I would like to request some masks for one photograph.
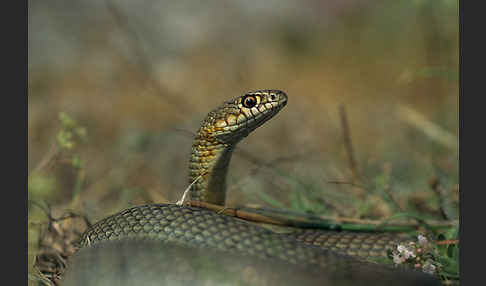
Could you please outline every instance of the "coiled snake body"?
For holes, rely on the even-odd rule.
[[[99,221],[83,234],[80,244],[83,248],[75,256],[74,262],[68,271],[65,281],[67,285],[170,285],[217,284],[234,285],[243,278],[244,285],[292,285],[296,283],[315,285],[387,285],[391,283],[403,285],[441,285],[436,279],[429,275],[364,261],[338,252],[364,256],[383,255],[385,248],[396,242],[396,237],[384,234],[349,233],[326,231],[307,231],[299,230],[291,234],[279,234],[250,223],[201,208],[168,204],[153,204],[133,207]],[[287,94],[278,90],[262,90],[249,93],[226,102],[220,107],[210,112],[202,124],[195,138],[189,165],[189,183],[195,182],[190,189],[191,199],[221,205],[225,204],[226,176],[233,149],[238,142],[275,115],[287,104]],[[253,274],[261,279],[248,280],[248,271],[257,271]],[[125,278],[107,279],[113,275]],[[222,277],[221,273],[229,274],[230,278]],[[113,268],[114,263],[122,266]]]

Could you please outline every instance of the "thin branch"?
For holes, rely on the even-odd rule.
[[[329,180],[326,182],[332,184],[336,184],[340,185],[340,184],[353,186],[359,188],[365,189],[365,187],[363,185],[354,183],[352,182],[343,181],[335,180]]]
[[[278,225],[285,225],[281,221],[275,220],[258,214],[242,211],[235,208],[227,208],[223,206],[220,206],[204,202],[198,201],[188,201],[187,204],[194,207],[200,207],[215,211],[222,214],[243,219],[250,221],[257,222],[273,224]]]
[[[436,242],[437,245],[444,245],[459,244],[459,240],[444,240]]]
[[[358,165],[356,161],[352,142],[351,137],[350,129],[347,117],[345,106],[343,103],[339,107],[339,111],[341,120],[341,124],[343,132],[343,139],[346,150],[348,155],[350,171],[351,169],[353,176],[353,182],[360,182],[360,176],[358,168]]]
[[[49,205],[46,201],[45,204],[46,204],[45,206],[34,200],[28,200],[29,203],[35,206],[36,206],[44,212],[44,214],[48,217],[49,221],[52,221],[53,219],[51,215],[51,210]]]
[[[29,175],[43,171],[50,165],[59,158],[60,155],[62,150],[57,143],[53,143],[46,154],[44,156],[34,169],[33,168],[31,172]]]
[[[48,225],[50,225],[54,222],[57,222],[65,220],[72,218],[81,218],[85,223],[88,228],[91,228],[92,225],[87,216],[83,215],[84,214],[79,214],[70,210],[65,211],[65,214],[58,218],[53,217],[51,209],[49,205],[45,206],[42,205],[36,201],[32,200],[28,200],[31,204],[36,206],[44,212],[48,219]]]
[[[366,226],[371,226],[374,228],[366,230],[383,230],[387,227],[394,230],[405,231],[411,230],[421,226],[419,223],[401,222],[394,222],[379,220],[371,220],[348,218],[341,218],[325,216],[317,216],[293,212],[286,210],[281,210],[257,208],[229,208],[204,202],[196,201],[188,201],[186,205],[205,208],[227,215],[255,222],[303,228],[309,228],[332,229],[340,228],[341,224],[354,224]],[[458,221],[427,221],[427,224],[436,227],[448,227],[452,225],[457,225]],[[297,216],[292,218],[277,216],[274,214]]]

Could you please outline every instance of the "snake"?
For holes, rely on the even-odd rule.
[[[387,233],[360,233],[305,229],[295,229],[289,233],[278,233],[262,226],[200,207],[174,204],[148,204],[129,208],[100,220],[83,233],[79,242],[79,250],[74,256],[65,278],[65,285],[273,285],[391,285],[440,285],[439,280],[432,275],[389,265],[370,262],[364,258],[375,256],[384,256],[387,248],[396,244],[401,239]],[[231,158],[236,145],[260,126],[275,116],[287,105],[288,96],[284,91],[267,89],[249,92],[229,100],[210,112],[203,121],[193,141],[189,163],[190,199],[224,206],[226,199],[226,179]]]

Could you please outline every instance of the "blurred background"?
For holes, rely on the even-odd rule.
[[[50,207],[57,216],[67,209],[83,213],[92,221],[131,205],[154,202],[176,202],[188,185],[187,170],[192,138],[206,114],[226,100],[256,89],[282,89],[289,95],[289,103],[279,114],[238,145],[230,165],[227,206],[255,204],[339,216],[377,219],[389,217],[398,211],[415,212],[427,218],[442,218],[439,192],[446,193],[457,205],[458,191],[458,45],[458,1],[452,0],[358,0],[298,1],[288,0],[256,1],[162,1],[96,0],[70,1],[29,1],[28,70],[28,141],[29,201]],[[29,204],[29,265],[33,260],[38,232],[32,225],[46,219],[40,207]],[[451,211],[446,216],[457,218],[457,212]]]

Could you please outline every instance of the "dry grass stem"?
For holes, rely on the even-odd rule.
[[[420,130],[427,136],[431,139],[442,145],[454,150],[458,149],[458,137],[445,130],[438,125],[431,121],[411,107],[403,104],[397,107],[397,115],[399,119]]]
[[[45,171],[54,164],[52,163],[56,161],[57,161],[62,151],[60,147],[57,143],[53,143],[47,152],[43,157],[39,163],[34,168],[29,175]]]
[[[185,203],[186,199],[186,197],[190,191],[192,186],[204,175],[208,172],[205,172],[200,175],[187,187],[182,196],[181,199],[176,202],[176,205],[181,206]]]
[[[347,117],[346,109],[344,104],[339,105],[339,111],[341,122],[342,129],[343,133],[343,139],[344,145],[346,149],[346,152],[348,156],[349,167],[352,173],[354,182],[360,182],[360,175],[357,162],[356,161],[354,150],[352,142],[350,129]]]

